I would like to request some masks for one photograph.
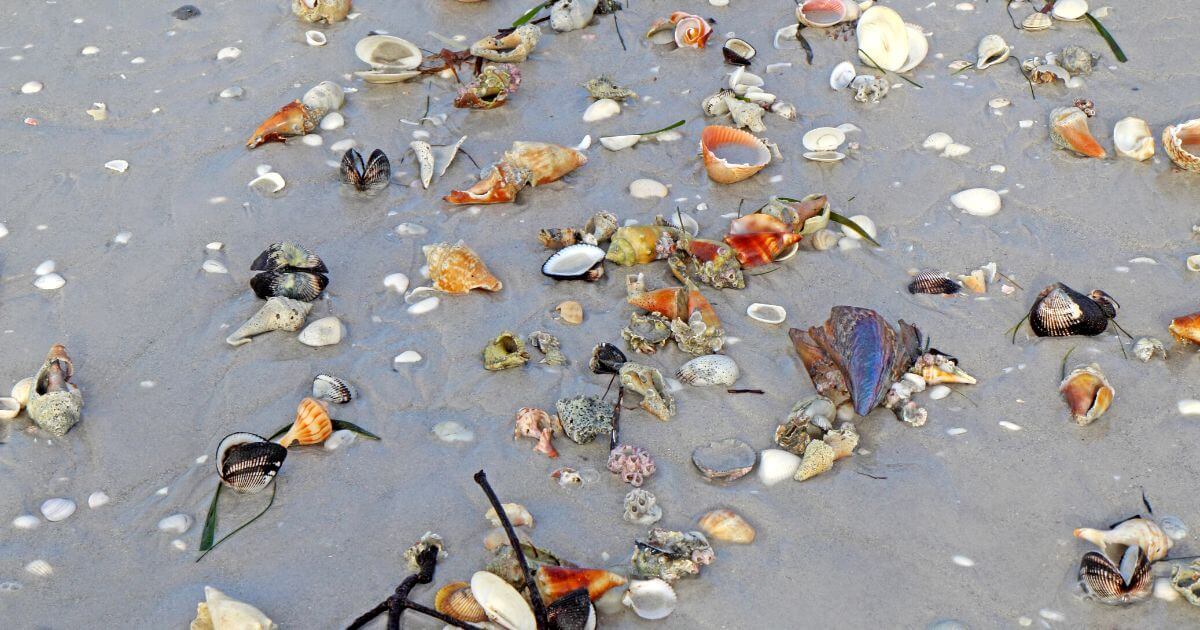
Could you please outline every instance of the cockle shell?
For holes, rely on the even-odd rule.
[[[771,486],[792,477],[798,469],[802,461],[801,457],[782,449],[767,449],[761,452],[758,470],[758,477],[764,485]]]
[[[1194,172],[1200,172],[1200,117],[1174,125],[1169,125],[1164,129],[1162,141],[1164,149],[1173,162],[1181,168]]]
[[[220,442],[214,459],[219,478],[223,484],[240,494],[251,494],[262,490],[274,479],[287,455],[287,449],[256,434],[243,432],[226,435]]]
[[[734,384],[739,376],[740,372],[735,360],[725,355],[713,355],[697,356],[679,368],[676,374],[677,378],[685,384],[696,386],[711,386],[715,385],[730,386]]]
[[[749,544],[754,541],[756,534],[755,530],[739,515],[730,509],[718,509],[703,515],[699,520],[699,527],[709,539],[739,544]]]
[[[536,630],[537,624],[531,608],[519,592],[498,575],[487,571],[479,571],[473,575],[470,583],[471,593],[484,610],[487,617],[507,630]]]
[[[312,387],[312,397],[335,404],[343,404],[349,402],[354,396],[354,390],[346,381],[338,377],[326,374],[318,374],[314,379]]]
[[[294,14],[304,21],[313,23],[320,22],[334,23],[345,19],[352,8],[352,0],[292,0],[292,10]]]
[[[804,481],[827,471],[831,469],[836,458],[834,449],[823,441],[813,441],[806,448],[798,470],[793,478],[798,481]]]
[[[41,504],[40,510],[43,516],[47,521],[56,522],[64,520],[72,515],[76,509],[76,504],[73,500],[65,498],[52,498],[45,501]]]
[[[843,0],[805,0],[798,4],[795,11],[797,20],[802,24],[809,27],[822,28],[834,26],[847,19],[847,7]]]
[[[587,588],[590,599],[594,601],[610,589],[626,584],[626,579],[614,573],[602,569],[574,568],[548,565],[539,567],[536,572],[536,580],[539,591],[548,603],[556,600],[579,588]]]
[[[279,271],[266,271],[252,276],[249,283],[256,296],[264,300],[274,297],[286,298],[307,302],[311,302],[319,297],[321,293],[328,285],[328,278],[325,274],[286,268]]]
[[[297,331],[303,326],[306,317],[312,307],[311,302],[305,302],[284,297],[271,297],[251,318],[226,339],[227,343],[234,346],[238,346],[250,342],[253,336],[274,330]]]
[[[1079,425],[1086,426],[1105,413],[1116,393],[1096,363],[1088,365],[1075,368],[1062,382],[1059,389],[1067,403],[1073,419]]]
[[[1039,31],[1049,29],[1052,24],[1052,18],[1048,15],[1037,11],[1025,17],[1022,21],[1022,28],[1027,31]]]
[[[1108,154],[1088,129],[1087,114],[1077,107],[1061,107],[1052,111],[1050,118],[1050,135],[1053,142],[1058,146],[1086,157],[1103,158]]]
[[[1001,63],[1007,60],[1011,53],[1011,48],[1000,35],[994,34],[990,34],[981,39],[977,47],[977,56],[975,66],[977,70],[982,70],[994,65]]]
[[[915,275],[907,288],[910,294],[950,295],[958,293],[962,287],[945,272],[930,270],[924,270]]]
[[[423,251],[425,255],[434,289],[451,294],[465,294],[477,288],[489,291],[499,291],[503,285],[500,280],[493,276],[481,259],[473,250],[460,240],[454,245],[443,243],[424,246]]]
[[[895,72],[904,67],[909,56],[909,32],[899,14],[889,7],[874,5],[863,12],[857,23],[856,34],[861,62],[873,68],[878,64],[879,69]]]
[[[191,623],[190,630],[277,630],[278,626],[261,611],[252,605],[231,598],[216,588],[205,586],[205,601],[198,604],[196,617]],[[304,2],[317,2],[322,0],[293,0],[298,4]]]
[[[1129,567],[1130,560],[1122,559],[1119,565],[1101,553],[1089,552],[1083,556],[1078,573],[1080,585],[1087,596],[1101,603],[1112,605],[1126,605],[1147,599],[1153,591],[1154,577],[1150,562],[1146,560],[1146,555],[1136,548],[1130,548],[1130,557],[1134,566]]]
[[[700,146],[706,170],[710,179],[720,184],[730,184],[745,180],[762,170],[771,160],[771,152],[763,141],[747,132],[730,127],[720,126],[707,126],[702,132]],[[727,145],[739,146],[754,152],[756,156],[753,160],[743,163],[731,163],[719,156],[721,148]]]
[[[641,618],[651,620],[663,619],[671,614],[677,606],[677,596],[670,584],[659,578],[631,581],[622,599],[623,604],[630,607]]]
[[[452,582],[439,589],[436,594],[434,607],[437,611],[452,617],[457,620],[468,622],[479,622],[487,620],[487,616],[483,608],[471,594],[470,585],[466,582]]]
[[[332,422],[323,402],[307,397],[302,400],[297,409],[295,421],[286,434],[280,439],[279,444],[286,448],[295,443],[302,445],[319,444],[329,437],[333,430]]]
[[[1055,3],[1051,12],[1052,17],[1059,20],[1068,21],[1074,21],[1081,20],[1088,11],[1089,7],[1086,0],[1058,0]]]
[[[1088,528],[1080,528],[1073,531],[1075,537],[1092,543],[1100,548],[1104,555],[1114,562],[1121,562],[1127,548],[1133,546],[1139,547],[1151,563],[1166,557],[1174,542],[1156,522],[1145,518],[1135,517],[1122,522],[1109,530],[1099,530]]]
[[[1056,283],[1047,287],[1040,292],[1031,308],[1029,318],[1031,327],[1036,336],[1042,337],[1083,336],[1094,336],[1102,333],[1108,328],[1108,320],[1115,315],[1114,301],[1104,292],[1097,290],[1088,295],[1084,295],[1061,283]]]

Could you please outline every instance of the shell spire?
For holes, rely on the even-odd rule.
[[[247,148],[252,149],[269,142],[282,142],[288,137],[304,135],[313,130],[317,125],[319,117],[316,111],[307,107],[298,99],[282,107],[257,127],[246,143]]]
[[[1051,138],[1056,145],[1086,157],[1105,158],[1107,153],[1090,131],[1088,127],[1086,113],[1077,107],[1062,107],[1054,110],[1051,114],[1050,132]]]

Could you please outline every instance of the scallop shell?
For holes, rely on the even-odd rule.
[[[56,522],[64,520],[72,515],[76,509],[76,504],[73,500],[65,498],[52,498],[43,502],[40,508],[41,513],[47,521]]]
[[[1050,118],[1050,135],[1053,142],[1058,146],[1086,157],[1103,158],[1108,154],[1092,134],[1088,128],[1086,113],[1077,107],[1062,107],[1052,111]]]
[[[1022,22],[1023,29],[1027,31],[1039,31],[1049,29],[1052,24],[1052,18],[1048,15],[1037,11],[1025,17]]]
[[[794,479],[798,481],[804,481],[823,473],[831,469],[836,456],[834,449],[823,441],[813,441],[806,448],[799,467],[795,474]]]
[[[318,374],[314,379],[312,387],[312,396],[317,399],[336,404],[345,404],[354,398],[354,391],[350,384],[338,377],[326,374]]]
[[[279,440],[279,444],[286,448],[294,444],[306,445],[319,444],[329,437],[333,431],[331,419],[323,403],[312,398],[304,398],[298,406],[294,423],[285,435]]]
[[[1194,172],[1200,172],[1200,118],[1169,126],[1164,129],[1162,141],[1164,149],[1173,162],[1181,168]]]
[[[843,0],[805,0],[797,5],[795,12],[797,20],[802,24],[809,27],[822,28],[834,26],[847,19],[847,8]]]
[[[729,509],[719,509],[703,515],[699,520],[699,527],[708,538],[719,541],[740,544],[749,544],[754,541],[756,534],[755,530],[741,516]]]
[[[483,608],[476,599],[472,596],[469,583],[460,581],[447,584],[436,592],[434,609],[459,621],[472,622],[479,622],[487,620],[487,616]]]
[[[1144,554],[1136,549],[1131,549],[1134,564],[1127,579],[1121,570],[1128,564],[1123,559],[1120,567],[1099,552],[1089,552],[1082,557],[1078,574],[1080,585],[1088,597],[1105,604],[1114,605],[1126,605],[1147,599],[1152,594],[1154,578],[1152,569]]]
[[[732,358],[724,355],[704,355],[690,360],[678,369],[676,377],[685,384],[696,386],[712,386],[716,385],[729,386],[734,385],[740,374],[739,368]]]
[[[429,268],[430,277],[436,290],[452,294],[465,294],[477,288],[489,291],[499,291],[503,286],[500,280],[493,275],[475,252],[461,240],[453,246],[446,243],[424,246],[423,249]]]
[[[909,284],[907,288],[910,293],[915,294],[950,295],[958,293],[962,287],[945,272],[925,270],[918,273]]]
[[[490,620],[509,630],[536,630],[537,624],[531,608],[519,592],[496,574],[486,571],[479,571],[473,575],[470,583],[471,593],[484,610]]]
[[[641,618],[651,620],[663,619],[671,614],[675,609],[678,603],[677,596],[670,584],[659,578],[654,578],[649,580],[637,580],[631,581],[622,599],[623,604],[630,607]]]
[[[27,572],[35,576],[45,578],[53,574],[53,567],[45,560],[38,559],[27,563],[24,568]]]
[[[857,23],[856,34],[861,62],[873,67],[877,65],[880,69],[895,72],[905,66],[909,56],[909,32],[899,14],[893,9],[879,5],[874,5],[863,12]]]
[[[982,70],[1005,61],[1009,58],[1012,49],[1000,35],[994,34],[989,34],[982,38],[977,47],[977,53],[975,66],[977,70]]]
[[[767,449],[761,452],[758,473],[759,480],[766,486],[771,486],[792,477],[798,469],[802,461],[801,457],[781,449]]]
[[[287,449],[253,433],[240,432],[228,435],[220,441],[215,458],[215,464],[221,483],[241,494],[251,494],[262,490],[274,479],[287,455]]]
[[[710,179],[720,184],[730,184],[745,180],[762,170],[771,160],[771,152],[763,141],[747,132],[726,126],[708,126],[702,132],[700,145],[706,170]],[[732,164],[717,156],[721,146],[735,145],[751,148],[757,152],[757,159],[750,163]]]
[[[1155,148],[1154,138],[1148,124],[1142,119],[1131,117],[1126,117],[1117,122],[1114,127],[1113,140],[1116,152],[1120,155],[1141,161],[1148,159],[1153,156]]]

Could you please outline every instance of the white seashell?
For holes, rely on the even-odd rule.
[[[829,83],[831,88],[835,90],[841,90],[849,86],[857,74],[854,65],[848,61],[843,61],[834,68],[831,74]]]
[[[180,513],[166,517],[160,520],[157,525],[159,531],[172,534],[183,534],[189,530],[194,520],[189,515]]]
[[[92,117],[94,121],[103,121],[107,119],[108,115],[108,111],[105,103],[99,102],[94,102],[93,107],[85,111],[88,115]]]
[[[354,432],[347,429],[341,429],[332,433],[326,440],[323,445],[326,451],[331,451],[346,447],[353,443],[358,438]]]
[[[260,192],[267,193],[277,193],[285,187],[286,183],[280,174],[273,172],[268,172],[258,176],[249,182],[248,186]]]
[[[320,134],[312,133],[308,133],[300,138],[300,143],[306,146],[313,147],[318,147],[323,145],[323,138]]]
[[[950,388],[944,385],[936,385],[929,389],[929,397],[933,400],[939,400],[948,396],[951,392]]]
[[[811,236],[811,243],[813,248],[818,251],[826,251],[831,249],[837,245],[841,238],[837,232],[827,228],[822,228]]]
[[[909,31],[899,14],[892,8],[876,5],[863,12],[857,23],[856,33],[860,59],[865,64],[885,70],[895,72],[905,66],[909,56]]]
[[[126,160],[112,160],[104,164],[104,167],[119,173],[124,173],[129,168],[129,164]]]
[[[429,143],[422,140],[415,140],[410,143],[409,147],[416,157],[419,165],[421,182],[424,188],[427,190],[432,180],[435,164],[432,148]]]
[[[1133,117],[1126,117],[1117,122],[1114,127],[1113,136],[1114,147],[1119,155],[1142,161],[1146,160],[1153,156],[1155,149],[1155,142],[1151,131],[1146,121]]]
[[[693,236],[697,236],[699,232],[699,225],[695,218],[687,213],[681,212],[675,212],[670,215],[668,222],[670,225],[680,229]]]
[[[257,608],[249,604],[230,598],[218,589],[205,585],[205,601],[197,608],[206,610],[211,623],[202,627],[217,630],[275,630],[279,627]],[[192,627],[198,630],[202,626],[193,620]]]
[[[770,108],[771,113],[778,115],[788,120],[795,120],[798,114],[795,106],[790,103],[780,101],[772,104]]]
[[[12,389],[10,396],[17,401],[23,407],[27,405],[29,400],[31,390],[35,381],[34,377],[26,377],[15,384]]]
[[[9,231],[7,227],[2,223],[0,223],[0,238],[2,238],[8,235]]]
[[[613,117],[620,113],[621,109],[620,105],[616,100],[605,98],[597,100],[587,107],[583,115],[583,122],[598,122]]]
[[[874,221],[865,215],[855,215],[849,218],[855,223],[873,239],[877,238],[877,229]],[[862,237],[858,233],[847,226],[841,226],[841,230],[846,238],[841,240],[844,241],[848,240],[861,241]]]
[[[959,157],[965,155],[971,151],[970,147],[966,145],[953,142],[947,145],[941,154],[941,157]]]
[[[338,110],[345,104],[345,92],[341,86],[331,81],[323,81],[307,91],[302,98],[302,102],[307,106],[320,112],[328,112]]]
[[[16,398],[8,397],[0,397],[0,420],[10,420],[16,417],[21,412],[22,404]]]
[[[41,521],[36,516],[29,514],[24,514],[17,517],[12,521],[12,525],[17,529],[28,530],[33,529],[39,526]]]
[[[1039,31],[1049,29],[1052,23],[1052,18],[1048,15],[1037,11],[1027,16],[1022,22],[1023,29],[1027,31]]]
[[[908,372],[903,375],[901,379],[909,388],[913,392],[923,392],[927,387],[927,383],[925,379],[918,374]]]
[[[1065,21],[1076,21],[1081,20],[1088,11],[1089,7],[1086,0],[1058,0],[1054,5],[1051,14],[1053,18]]]
[[[783,322],[786,318],[786,311],[784,307],[770,304],[760,303],[752,303],[747,309],[746,313],[752,319],[759,322],[769,324],[778,324]]]
[[[242,52],[238,47],[229,46],[231,47],[226,47],[219,50],[216,57],[219,60],[230,60],[238,58]]]
[[[1000,35],[994,34],[990,34],[983,37],[977,47],[977,58],[975,64],[976,70],[982,70],[1007,60],[1011,53],[1011,48]]]
[[[48,521],[53,522],[61,521],[71,516],[76,511],[76,505],[73,500],[65,498],[52,498],[43,502],[40,509],[42,514]]]
[[[329,316],[317,320],[307,325],[298,335],[298,340],[305,345],[316,347],[334,345],[340,342],[344,333],[344,326],[336,316]]]
[[[908,52],[906,60],[898,71],[902,73],[911,71],[917,67],[924,59],[928,53],[928,42],[921,27],[916,25],[906,23],[905,28],[907,32],[907,36]]]
[[[427,313],[437,308],[440,303],[440,298],[436,296],[433,297],[425,298],[413,304],[406,309],[409,314],[418,315]]]
[[[802,138],[802,143],[804,147],[810,151],[834,151],[846,141],[845,135],[841,130],[831,127],[821,127],[808,131]]]
[[[60,275],[56,273],[51,273],[38,277],[34,282],[34,286],[39,289],[46,290],[56,290],[62,288],[65,284],[65,279]]]
[[[320,129],[327,131],[332,131],[344,127],[345,123],[344,116],[338,112],[331,112],[322,119],[320,123]]]
[[[1178,410],[1181,415],[1189,416],[1194,415],[1200,415],[1200,400],[1190,399],[1186,399],[1178,401]]]
[[[32,94],[40,92],[44,86],[42,82],[38,81],[29,81],[21,86],[20,91],[24,94]]]
[[[401,365],[420,362],[423,358],[421,354],[413,350],[407,350],[396,356],[393,361],[394,367]]]
[[[397,272],[386,276],[383,281],[384,286],[393,290],[398,293],[403,294],[407,289],[409,285],[409,279],[405,274]]]
[[[1001,209],[1001,198],[996,191],[985,188],[973,188],[962,191],[951,196],[950,200],[953,205],[963,211],[974,216],[986,217],[995,215]]]
[[[697,357],[689,361],[679,368],[676,375],[682,383],[699,387],[718,385],[728,386],[734,384],[740,375],[740,371],[733,359],[727,356],[714,354]]]
[[[507,630],[535,630],[537,626],[535,617],[529,605],[518,591],[497,575],[486,571],[479,571],[473,575],[470,582],[471,594],[484,610],[490,620],[498,624]]]
[[[753,87],[762,87],[765,82],[761,77],[745,70],[745,67],[740,66],[731,73],[728,85],[730,89],[736,90],[738,86]]]
[[[227,267],[221,262],[214,260],[205,260],[202,266],[202,270],[208,273],[221,274],[229,273]]]
[[[244,93],[243,87],[233,86],[222,90],[219,94],[219,98],[240,98]]]
[[[34,273],[36,275],[45,275],[54,272],[56,269],[56,265],[54,260],[46,260],[41,263],[35,268]]]
[[[320,31],[310,30],[305,33],[305,39],[308,45],[313,46],[324,46],[328,41],[326,35]]]
[[[109,503],[111,499],[104,491],[95,491],[88,498],[88,502],[89,508],[94,509],[101,507]]]
[[[624,605],[629,606],[641,618],[651,620],[663,619],[668,616],[676,609],[678,601],[674,589],[664,580],[657,578],[647,580],[633,580],[629,582],[627,589],[622,598]]]
[[[846,155],[836,151],[808,151],[803,154],[803,157],[811,161],[824,162],[837,162],[845,159]]]
[[[936,132],[930,135],[923,141],[923,148],[938,151],[942,151],[954,141],[951,136],[943,132]]]
[[[357,141],[352,138],[347,138],[334,143],[330,147],[331,151],[337,154],[342,154],[349,149],[357,146]]]
[[[669,193],[668,188],[660,182],[650,179],[639,179],[632,182],[629,186],[629,191],[630,195],[637,199],[665,198]]]
[[[1001,97],[997,97],[989,100],[988,104],[990,108],[995,109],[1001,109],[1007,107],[1012,104],[1009,99]]]
[[[757,473],[760,480],[765,486],[771,486],[785,480],[791,479],[800,466],[801,458],[795,454],[779,449],[767,449],[760,453],[758,469]]]
[[[267,164],[259,164],[255,169],[256,175],[263,175],[272,171],[273,167]]]
[[[800,25],[797,23],[792,23],[778,29],[773,38],[773,47],[778,50],[789,50],[802,48],[797,37],[798,29]]]
[[[28,563],[24,568],[26,572],[39,577],[49,577],[53,572],[53,568],[49,563],[44,560],[39,559]]]
[[[1164,601],[1172,602],[1180,599],[1181,595],[1172,585],[1170,579],[1164,577],[1155,579],[1152,591],[1154,597]]]
[[[465,442],[470,442],[474,440],[474,432],[456,421],[444,421],[433,426],[433,433],[441,440],[448,443]]]
[[[88,45],[81,49],[80,54],[84,56],[92,56],[98,54],[101,50],[96,46],[92,45]]]
[[[219,251],[223,249],[225,243],[219,242],[211,242],[206,245],[206,249],[210,251]]]
[[[621,136],[600,137],[600,143],[607,149],[613,151],[619,151],[633,146],[641,140],[641,135],[623,135]]]

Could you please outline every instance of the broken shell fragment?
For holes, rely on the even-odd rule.
[[[701,150],[705,167],[710,178],[717,183],[730,184],[745,180],[762,170],[771,160],[771,152],[763,141],[747,132],[730,127],[720,126],[708,126],[703,131],[701,137]]]
[[[1174,125],[1169,125],[1164,129],[1162,141],[1165,151],[1174,163],[1181,168],[1194,172],[1200,172],[1200,117]]]
[[[669,392],[660,371],[656,368],[646,366],[631,362],[625,362],[619,370],[619,376],[622,387],[629,391],[643,396],[640,407],[660,420],[666,421],[675,415],[676,411],[675,401]]]
[[[471,55],[495,62],[512,63],[519,63],[525,61],[529,54],[533,51],[541,36],[541,28],[534,24],[525,24],[504,35],[500,36],[488,36],[474,43],[470,48]]]
[[[1060,391],[1067,403],[1073,419],[1079,425],[1086,426],[1102,415],[1109,407],[1115,395],[1115,391],[1109,383],[1097,364],[1077,367],[1064,379],[1060,386]]]
[[[536,580],[539,591],[548,602],[552,602],[577,589],[586,588],[590,599],[595,600],[610,589],[626,584],[626,579],[614,573],[602,569],[576,568],[560,566],[545,565],[538,568],[536,572]]]
[[[760,303],[753,303],[746,309],[747,316],[756,321],[767,324],[779,324],[785,321],[787,315],[786,311],[782,306]]]
[[[656,504],[656,499],[653,494],[646,490],[639,488],[633,488],[626,496],[624,500],[624,510],[623,519],[628,522],[640,525],[651,525],[659,521],[662,517],[662,508]]]
[[[195,618],[190,625],[190,630],[222,630],[236,628],[240,629],[277,630],[278,626],[260,610],[250,604],[231,598],[216,588],[205,586],[205,601],[198,604]],[[297,5],[308,2],[315,4],[326,0],[293,0]],[[349,7],[349,0],[345,0],[345,5]]]
[[[703,515],[699,520],[699,527],[709,539],[739,544],[750,544],[754,541],[756,534],[755,530],[739,515],[730,509],[718,509]]]
[[[1101,158],[1107,157],[1107,153],[1092,134],[1088,128],[1086,113],[1077,107],[1061,107],[1052,111],[1050,118],[1050,135],[1053,142],[1058,146],[1086,157]]]
[[[1137,358],[1145,363],[1150,361],[1156,354],[1160,354],[1165,361],[1166,353],[1163,343],[1157,339],[1148,337],[1144,337],[1137,340],[1134,346],[1134,353]]]
[[[1153,156],[1155,148],[1154,138],[1148,124],[1142,119],[1131,117],[1126,117],[1117,122],[1114,127],[1113,136],[1114,147],[1119,155],[1142,161],[1148,159]]]
[[[707,479],[717,481],[733,481],[739,479],[751,471],[755,465],[756,455],[753,449],[747,444],[734,438],[723,439],[697,448],[693,451],[692,458],[693,463],[696,467]]]
[[[875,4],[863,12],[857,23],[856,33],[861,62],[887,71],[898,72],[905,66],[909,56],[909,32],[899,14],[894,9]]]
[[[575,325],[582,323],[584,315],[582,306],[577,301],[565,301],[557,305],[555,309],[562,321],[568,324]]]
[[[523,505],[515,503],[504,503],[502,506],[508,519],[513,527],[533,527],[534,523],[532,515]],[[494,507],[489,509],[484,516],[495,528],[502,527],[502,523]]]
[[[485,370],[496,371],[523,366],[529,359],[529,354],[525,349],[523,340],[514,333],[509,331],[504,331],[487,345],[483,351],[483,359]]]

